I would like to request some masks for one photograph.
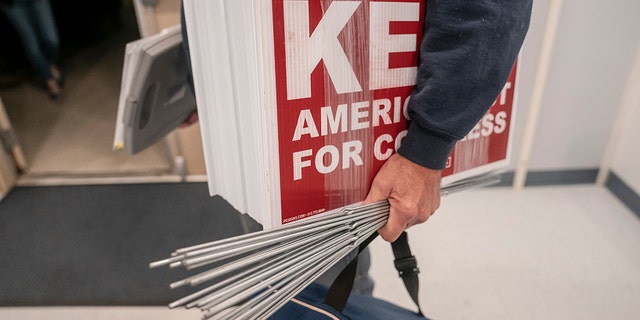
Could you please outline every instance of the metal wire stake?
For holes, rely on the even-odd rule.
[[[221,315],[220,320],[243,319],[266,319],[299,292],[355,249],[377,230],[386,224],[390,208],[389,202],[384,200],[374,203],[346,207],[267,230],[179,249],[172,253],[169,258],[151,263],[150,268],[165,266],[193,269],[224,261],[229,261],[219,266],[171,284],[172,288],[187,285],[193,286],[218,278],[227,277],[219,282],[171,303],[169,307],[174,308],[178,306],[198,307],[205,311],[205,319]],[[441,188],[441,196],[476,187],[489,185],[499,182],[499,178],[494,175],[483,175],[454,183]],[[240,306],[225,314],[234,305]]]

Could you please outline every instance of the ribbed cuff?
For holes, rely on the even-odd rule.
[[[440,135],[435,134],[420,127],[419,125],[412,123],[409,129],[408,134],[403,141],[398,153],[411,161],[428,168],[435,170],[440,170],[445,168],[449,156],[457,141]]]

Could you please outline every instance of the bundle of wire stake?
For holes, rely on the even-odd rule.
[[[330,213],[293,222],[276,228],[180,249],[174,252],[170,258],[151,263],[149,267],[154,268],[168,265],[173,268],[184,267],[189,270],[215,264],[219,264],[209,270],[171,284],[171,288],[186,286],[196,286],[216,279],[214,284],[170,304],[170,308],[184,306],[188,308],[200,308],[204,313],[203,319],[233,320],[240,319],[266,319],[352,251],[356,249],[374,233],[387,222],[390,205],[386,200],[366,205],[342,209],[334,213]],[[491,176],[471,179],[442,189],[440,193],[444,195],[461,190],[498,182],[499,178]]]

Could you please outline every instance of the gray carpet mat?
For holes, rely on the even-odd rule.
[[[209,198],[206,184],[191,184],[116,185],[104,186],[39,187],[16,188],[0,205],[0,306],[101,305],[163,305],[190,292],[194,289],[169,290],[169,283],[187,275],[183,270],[148,269],[149,262],[164,258],[178,248],[244,233],[241,218],[255,231],[261,227],[245,215],[241,215],[220,197]]]

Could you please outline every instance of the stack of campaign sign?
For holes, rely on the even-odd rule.
[[[408,125],[407,104],[415,83],[426,8],[425,0],[384,1],[278,0],[184,0],[185,12],[210,193],[222,196],[238,210],[251,216],[267,229],[357,203],[365,197],[373,177],[384,162],[400,146]],[[516,74],[514,69],[506,86],[488,113],[454,150],[443,173],[443,185],[505,167],[508,162]]]

